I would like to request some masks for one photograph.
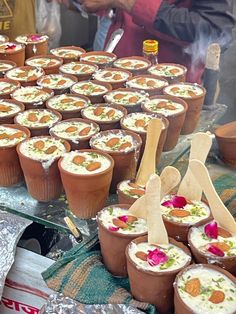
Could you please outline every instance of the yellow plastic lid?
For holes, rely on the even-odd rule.
[[[148,52],[154,53],[158,52],[158,41],[156,40],[147,40],[143,41],[143,51]]]

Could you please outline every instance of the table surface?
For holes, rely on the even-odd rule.
[[[0,209],[7,211],[26,218],[62,232],[68,232],[68,228],[64,221],[64,217],[68,216],[72,219],[83,234],[88,235],[96,230],[96,219],[84,220],[78,219],[72,215],[68,208],[65,196],[63,195],[58,199],[47,203],[39,202],[33,199],[28,193],[25,185],[23,183],[9,188],[0,187]],[[200,120],[197,129],[193,134],[185,136],[181,136],[177,145],[172,151],[163,153],[158,170],[161,171],[166,165],[175,165],[183,174],[187,164],[188,151],[190,146],[190,141],[193,135],[197,132],[202,131],[204,132],[212,129],[213,125],[223,116],[227,108],[225,105],[218,105],[213,111],[205,110],[202,111]],[[215,157],[208,160],[208,164],[212,177],[215,178],[223,173],[227,172],[232,174],[235,183],[236,181],[236,171],[226,167]],[[107,201],[108,204],[115,204],[117,201],[117,195],[110,195]]]

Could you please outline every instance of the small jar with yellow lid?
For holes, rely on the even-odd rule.
[[[143,41],[143,56],[149,60],[152,64],[153,65],[157,64],[158,62],[158,41],[156,40],[149,40],[151,39]]]

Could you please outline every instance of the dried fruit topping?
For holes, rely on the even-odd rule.
[[[93,112],[95,116],[99,116],[104,112],[104,108],[102,107],[97,107],[97,108],[93,110]]]
[[[190,90],[189,89],[188,93],[190,97],[195,97],[196,95],[196,93]]]
[[[147,254],[144,252],[139,251],[137,252],[136,252],[135,256],[143,261],[147,261],[148,254]]]
[[[141,128],[145,127],[146,123],[145,120],[141,119],[139,119],[135,121],[135,126],[138,127],[143,127]]]
[[[94,171],[100,168],[101,167],[101,163],[99,162],[92,162],[88,165],[87,165],[86,169],[89,171]]]
[[[113,77],[114,80],[122,80],[122,75],[120,74],[115,74]]]
[[[11,107],[9,106],[4,105],[0,105],[0,111],[3,112],[7,112],[11,111]]]
[[[34,113],[29,113],[27,119],[29,120],[27,121],[34,122],[38,121],[37,115]]]
[[[50,147],[46,149],[45,153],[47,154],[51,154],[55,152],[57,150],[57,146],[53,145],[51,146]]]
[[[111,147],[113,147],[119,143],[120,139],[115,137],[110,139],[106,142],[106,146]]]
[[[212,293],[212,294],[208,300],[214,304],[218,304],[223,302],[225,298],[225,295],[223,291],[215,290]]]
[[[17,132],[9,136],[10,141],[11,140],[17,138],[22,138],[20,137],[24,136],[24,132],[20,131]]]
[[[76,132],[78,129],[78,128],[74,126],[69,126],[71,127],[66,128],[65,132],[70,133]]]
[[[211,243],[211,245],[219,249],[224,252],[226,252],[230,250],[230,246],[227,244],[223,242],[213,242],[215,243]]]
[[[137,103],[139,101],[139,97],[135,96],[133,96],[129,98],[129,103]]]
[[[116,96],[115,94],[114,99],[119,100],[125,97],[125,95],[120,93],[116,94]]]
[[[128,226],[126,223],[121,220],[117,218],[113,218],[113,220],[112,221],[115,226],[120,228],[123,229],[127,228]]]
[[[124,142],[126,143],[121,144],[119,148],[119,151],[125,150],[127,148],[133,147],[131,146],[133,145],[129,142]]]
[[[62,79],[57,82],[57,86],[61,86],[65,84],[66,82],[66,80],[64,79]]]
[[[33,147],[34,145],[34,148],[41,150],[45,147],[45,145],[44,141],[40,140],[35,142],[34,141]]]
[[[112,118],[115,114],[115,110],[114,109],[110,109],[107,113],[108,118]]]
[[[65,104],[63,103],[69,103],[73,100],[70,98],[65,98],[61,100],[61,103]]]
[[[177,68],[172,68],[174,69],[170,69],[169,72],[174,75],[178,73],[179,73],[180,70]]]
[[[185,291],[189,294],[194,297],[198,297],[196,296],[200,295],[201,284],[199,279],[197,278],[193,278],[189,280],[188,280],[185,285]]]
[[[50,115],[44,115],[44,116],[40,118],[39,122],[42,123],[46,123],[50,121],[51,119]]]
[[[218,236],[220,236],[224,238],[227,238],[232,237],[232,234],[226,230],[220,227],[218,227]]]
[[[5,133],[1,133],[3,134],[0,134],[0,140],[5,139],[9,139],[9,135]]]
[[[154,80],[148,80],[146,84],[147,86],[151,87],[155,87],[156,84]]]
[[[169,90],[174,93],[178,93],[180,90],[180,88],[178,87],[173,87]]]
[[[144,195],[145,193],[145,191],[140,189],[130,189],[130,191],[129,191],[131,195],[140,196]]]
[[[83,156],[78,155],[80,156],[75,156],[72,161],[74,164],[79,165],[81,165],[84,161],[85,163],[86,158]]]
[[[190,216],[192,214],[188,211],[179,209],[175,209],[170,211],[170,215],[174,217],[182,218]]]
[[[79,136],[84,136],[88,135],[91,130],[91,127],[86,127],[79,132]]]
[[[82,101],[77,101],[73,104],[77,107],[82,107],[86,104]]]

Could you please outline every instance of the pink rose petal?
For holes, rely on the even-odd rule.
[[[16,47],[16,45],[14,44],[7,44],[6,50],[7,49],[15,49]]]
[[[35,35],[33,35],[29,37],[32,41],[37,41],[41,39],[41,36]]]
[[[117,231],[121,228],[113,226],[108,226],[110,227],[108,228],[110,232],[111,231],[116,232]]]
[[[152,251],[150,249],[148,252],[147,260],[150,266],[155,266],[161,264],[162,264],[168,261],[168,256],[162,251],[157,248],[156,249]]]
[[[183,208],[187,205],[187,201],[184,197],[180,196],[173,196],[173,198],[169,200],[162,203],[161,205],[165,206],[166,207]]]
[[[225,253],[224,255],[224,252],[212,244],[209,245],[207,250],[214,255],[221,257],[224,257]]]
[[[212,222],[206,225],[205,224],[204,231],[208,238],[215,239],[219,238],[218,237],[218,227],[217,222],[213,221]]]
[[[125,223],[128,221],[128,216],[126,215],[122,215],[124,216],[120,216],[117,218]]]

